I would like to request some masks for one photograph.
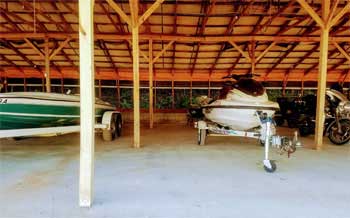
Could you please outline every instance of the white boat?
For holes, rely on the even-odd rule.
[[[236,130],[240,130],[244,131],[261,126],[261,116],[256,113],[266,114],[266,117],[272,117],[276,110],[279,110],[279,105],[275,102],[269,101],[265,89],[260,83],[253,79],[248,77],[236,77],[238,81],[232,85],[222,99],[215,100],[210,103],[201,105],[204,114],[207,119],[220,125],[226,127]]]

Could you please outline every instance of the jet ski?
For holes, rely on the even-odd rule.
[[[234,75],[223,77],[227,79],[234,79],[236,82],[226,82],[221,90],[219,99],[211,101],[202,97],[199,103],[203,110],[205,118],[224,127],[236,130],[245,131],[261,126],[261,118],[260,113],[267,117],[272,117],[277,110],[279,110],[279,105],[277,102],[269,101],[266,91],[262,84],[254,79],[253,78],[254,74],[245,74],[243,75]]]

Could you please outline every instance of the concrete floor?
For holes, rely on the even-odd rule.
[[[277,160],[278,170],[272,174],[266,173],[262,168],[263,149],[254,140],[237,138],[217,137],[209,138],[206,146],[196,146],[196,132],[193,128],[179,125],[158,125],[155,129],[142,131],[142,149],[132,149],[132,132],[130,128],[125,129],[122,138],[112,142],[104,142],[96,135],[95,192],[94,206],[89,209],[78,207],[79,135],[75,134],[46,138],[33,138],[16,141],[12,140],[0,140],[0,218],[71,218],[86,217],[90,218],[117,217],[135,218],[140,217],[169,218],[228,217],[251,218],[255,217],[312,218],[350,218],[350,144],[340,147],[329,145],[321,152],[302,147],[289,159],[274,153],[272,159]],[[312,137],[302,139],[307,147],[312,145]],[[325,138],[325,143],[330,143]]]

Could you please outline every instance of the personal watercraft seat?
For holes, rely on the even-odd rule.
[[[235,88],[239,90],[248,95],[256,97],[256,96],[260,96],[264,94],[265,90],[261,83],[253,79],[249,78],[241,78],[234,84],[234,88]]]

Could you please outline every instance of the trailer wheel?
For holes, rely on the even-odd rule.
[[[116,127],[116,133],[117,137],[120,137],[122,133],[122,118],[120,114],[117,116]]]
[[[205,143],[207,131],[206,129],[200,129],[198,132],[198,145],[205,145]]]
[[[114,140],[117,132],[117,120],[116,115],[113,114],[111,119],[110,122],[110,128],[108,129],[103,129],[102,133],[102,137],[104,141],[110,141]]]
[[[272,173],[276,171],[277,167],[276,163],[274,163],[276,162],[272,160],[268,160],[268,163],[265,163],[264,161],[264,170],[267,172]]]

